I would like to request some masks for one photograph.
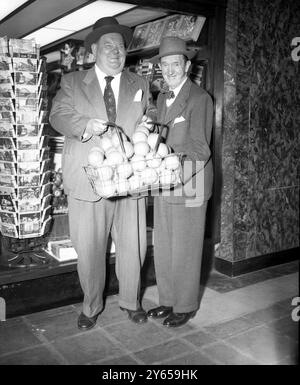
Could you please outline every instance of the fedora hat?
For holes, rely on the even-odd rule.
[[[131,28],[119,24],[117,20],[113,17],[103,17],[96,21],[96,22],[93,26],[93,30],[86,36],[84,44],[87,51],[91,52],[91,45],[99,40],[102,35],[109,33],[119,33],[123,36],[125,43],[126,47],[128,47],[133,35]]]
[[[154,64],[158,62],[161,57],[181,54],[185,56],[190,60],[192,58],[196,55],[197,51],[188,49],[187,50],[186,43],[183,39],[173,36],[167,36],[169,37],[164,37],[161,41],[158,55],[154,56],[149,60]]]

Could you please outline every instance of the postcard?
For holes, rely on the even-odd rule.
[[[19,187],[18,190],[18,199],[19,201],[28,200],[38,200],[40,201],[41,188],[39,186],[37,187],[24,187],[26,188]]]
[[[51,203],[53,196],[52,194],[49,194],[45,196],[42,201],[42,210],[46,210],[44,209],[47,208],[50,204],[51,206]]]
[[[16,162],[16,159],[14,151],[10,150],[4,150],[6,151],[0,150],[0,161],[15,162]]]
[[[12,86],[13,82],[13,78],[12,80],[11,72],[7,70],[0,70],[0,84],[11,84]]]
[[[25,136],[27,137],[22,137],[17,139],[17,149],[20,150],[37,150],[41,147],[39,146],[40,140],[40,138],[38,137],[33,137]]]
[[[31,136],[31,137],[35,136],[39,136],[41,132],[41,127],[37,124],[17,124],[17,135],[20,136]]]
[[[23,72],[21,71],[34,72],[39,72],[39,68],[41,63],[37,59],[33,58],[28,58],[14,57],[13,60],[13,69],[16,71]]]
[[[9,54],[8,43],[8,37],[6,36],[2,37],[0,37],[0,53],[7,55]]]
[[[150,26],[145,43],[143,48],[148,48],[158,46],[160,43],[165,24],[165,19],[161,19],[151,23]]]
[[[40,174],[29,174],[27,175],[18,175],[17,180],[19,188],[20,187],[30,187],[30,186],[34,187],[38,187],[40,184]]]
[[[33,174],[31,173],[39,174],[41,173],[42,163],[43,162],[20,162],[22,163],[17,163],[17,173],[21,175],[22,174]]]
[[[0,121],[0,137],[16,137],[16,133],[13,125],[9,123],[3,122]]]
[[[9,237],[18,238],[18,234],[17,227],[14,225],[5,224],[1,224],[1,231],[2,235]]]
[[[41,189],[41,198],[43,198],[49,194],[51,193],[52,185],[51,181],[50,183],[48,183],[42,186]]]
[[[42,209],[41,201],[38,199],[30,199],[26,200],[18,201],[18,211],[21,213],[25,213],[41,211]]]
[[[0,209],[3,211],[16,212],[16,205],[14,200],[12,199],[11,194],[4,194],[0,193]]]
[[[128,48],[128,51],[132,51],[140,49],[144,47],[145,42],[147,38],[148,31],[150,26],[150,23],[144,23],[146,24],[141,24],[135,27],[133,37],[130,44]]]
[[[29,72],[23,71],[25,72],[15,72],[15,83],[19,85],[32,85],[37,86],[39,83],[41,79],[41,75],[43,74],[39,74],[35,72]]]
[[[3,186],[5,186],[13,188],[17,188],[17,184],[16,177],[12,175],[2,174],[0,174],[0,184]]]
[[[48,171],[44,173],[41,176],[41,185],[43,185],[47,184],[50,180],[52,175],[52,171]]]
[[[50,228],[52,221],[52,217],[49,217],[49,218],[45,220],[42,224],[42,228],[40,234],[43,235],[47,233],[50,229]]]
[[[3,112],[7,111],[11,111],[11,112],[15,111],[15,108],[11,98],[0,98],[0,111],[4,111]]]
[[[0,150],[16,150],[16,148],[15,144],[14,139],[10,138],[0,138]]]
[[[19,110],[23,110],[26,112],[34,111],[34,112],[38,113],[39,109],[39,103],[40,103],[39,99],[38,99],[34,97],[17,97],[15,103],[16,101],[16,109],[19,113]]]
[[[4,174],[9,175],[16,175],[16,164],[18,163],[8,162],[0,161],[0,173],[4,175]]]
[[[6,224],[17,225],[17,217],[16,213],[10,212],[0,212],[0,219],[2,223]]]
[[[52,206],[50,205],[44,209],[41,216],[42,220],[42,222],[43,222],[49,218],[51,214],[52,210]]]
[[[33,57],[37,58],[39,53],[39,47],[35,42],[35,40],[31,39],[22,39],[10,38],[9,41],[9,51],[11,56],[16,57],[24,56],[27,57]]]
[[[0,111],[0,122],[3,123],[8,123],[15,124],[15,119],[14,115],[12,111]]]
[[[182,19],[182,15],[176,14],[165,18],[165,25],[164,29],[162,33],[162,37],[171,36],[178,36],[178,32]]]
[[[38,234],[40,230],[41,221],[41,217],[40,212],[37,212],[33,213],[19,214],[19,232],[20,236]]]
[[[7,56],[3,55],[3,53],[0,53],[0,70],[3,71],[10,71],[11,73],[12,67],[11,58]]]
[[[3,98],[14,98],[15,96],[15,94],[12,87],[12,84],[6,83],[0,83],[0,97]]]
[[[179,37],[185,40],[190,40],[197,41],[199,37],[201,31],[205,22],[206,18],[202,16],[184,15],[183,15],[179,30]]]
[[[18,150],[17,153],[17,161],[20,162],[33,162],[40,161],[40,150]],[[1,159],[1,153],[0,155],[0,161]]]

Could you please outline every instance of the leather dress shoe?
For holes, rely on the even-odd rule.
[[[172,312],[172,307],[164,306],[160,306],[149,310],[147,314],[149,318],[163,318],[169,316]]]
[[[81,314],[79,316],[77,324],[79,329],[82,330],[88,330],[94,327],[96,324],[98,316],[98,314],[92,317],[87,317],[82,311]]]
[[[137,324],[139,324],[147,322],[147,315],[145,311],[141,308],[140,308],[136,310],[132,310],[120,307],[120,308],[122,311],[126,311],[128,314],[128,318],[133,322]]]
[[[196,311],[191,311],[193,312],[183,313],[172,313],[164,320],[163,325],[169,327],[179,327],[185,324],[192,318],[196,315]]]

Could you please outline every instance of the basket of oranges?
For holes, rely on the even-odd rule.
[[[169,147],[161,141],[163,129],[169,127],[157,122],[146,122],[140,124],[132,136],[131,142],[120,127],[113,123],[107,122],[109,129],[100,138],[100,145],[91,149],[88,155],[88,165],[84,169],[94,191],[98,196],[107,198],[130,195],[146,195],[150,192],[154,192],[163,189],[170,189],[181,183],[182,173],[182,154],[175,153],[171,153]]]

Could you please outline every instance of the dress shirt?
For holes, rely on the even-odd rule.
[[[170,107],[175,100],[182,87],[187,79],[187,77],[184,78],[184,79],[179,86],[178,85],[175,89],[171,90],[174,92],[175,97],[170,99],[166,99],[166,103],[167,107]]]

